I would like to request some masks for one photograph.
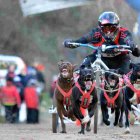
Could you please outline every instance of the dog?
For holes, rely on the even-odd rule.
[[[115,112],[115,119],[113,124],[115,125],[113,126],[117,126],[119,121],[119,126],[122,127],[123,127],[123,115],[122,115],[124,110],[124,106],[123,101],[124,100],[123,93],[121,92],[124,92],[120,89],[122,85],[122,81],[118,76],[111,72],[113,72],[118,73],[118,71],[113,69],[111,70],[110,71],[110,72],[105,72],[104,81],[103,79],[102,88],[105,90],[101,91],[100,97],[101,109],[103,120],[103,121],[106,125],[110,125],[110,123],[108,111],[109,107],[111,110],[111,114]]]
[[[129,121],[129,117],[128,119],[129,111],[133,111],[132,106],[132,105],[137,107],[138,104],[140,104],[140,63],[135,63],[137,64],[131,63],[130,66],[131,70],[132,69],[130,77],[129,77],[125,75],[124,78],[125,81],[127,86],[125,90],[125,109],[126,119],[126,123],[125,125],[128,131],[128,133],[130,133],[129,124],[130,126]]]
[[[74,87],[73,88],[71,98],[72,98],[72,102],[73,112],[76,118],[80,121],[81,125],[81,130],[77,133],[84,134],[85,134],[85,124],[86,126],[86,130],[89,131],[91,130],[90,125],[92,116],[94,115],[94,111],[96,108],[98,100],[97,93],[95,86],[94,77],[94,73],[92,69],[93,68],[83,68],[85,69],[80,69],[79,76],[79,77]],[[82,113],[83,108],[85,112],[86,113]]]
[[[132,72],[130,78],[130,83],[127,78],[126,80],[127,80],[126,84],[128,84],[126,91],[126,93],[129,93],[125,95],[127,95],[126,99],[128,99],[128,101],[129,101],[127,105],[128,105],[129,110],[131,110],[131,106],[129,105],[133,104],[135,105],[140,103],[140,92],[139,94],[140,88],[140,63],[134,64],[135,63],[131,63],[130,67],[132,70]]]
[[[56,82],[56,86],[54,94],[55,97],[54,97],[56,104],[58,115],[60,117],[62,129],[61,133],[66,133],[66,126],[63,119],[64,116],[69,118],[74,121],[75,121],[75,115],[74,117],[71,107],[72,109],[71,105],[71,101],[70,97],[72,93],[72,88],[74,85],[73,72],[76,66],[77,65],[72,65],[70,62],[66,61],[60,61],[58,64],[59,71],[59,75],[58,78]]]

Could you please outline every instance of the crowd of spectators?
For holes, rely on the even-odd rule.
[[[19,114],[21,107],[22,103],[25,103],[26,105],[26,122],[29,123],[39,123],[39,106],[41,101],[41,97],[44,90],[45,90],[45,86],[46,84],[44,76],[42,72],[42,68],[41,65],[33,66],[28,66],[26,70],[25,69],[20,72],[22,73],[16,74],[15,73],[16,66],[14,65],[10,65],[7,72],[5,79],[6,80],[5,85],[1,86],[0,89],[0,101],[3,106],[4,106],[5,113],[5,121],[8,123],[18,123],[19,121]]]

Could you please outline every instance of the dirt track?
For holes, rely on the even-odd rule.
[[[99,126],[98,128],[98,132],[99,133],[95,134],[92,132],[94,131],[88,132],[87,131],[85,135],[81,135],[76,132],[78,132],[80,128],[76,126],[73,124],[67,124],[67,134],[62,134],[58,132],[58,133],[53,134],[51,128],[51,115],[46,114],[41,117],[41,120],[40,124],[35,125],[19,124],[0,124],[0,140],[61,140],[95,140],[93,139],[102,140],[139,140],[140,138],[140,125],[137,125],[131,126],[131,134],[124,134],[124,128],[115,127],[113,128],[105,126]]]

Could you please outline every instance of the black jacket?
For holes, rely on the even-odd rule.
[[[129,45],[129,42],[134,42],[132,36],[132,35],[128,30],[128,29],[121,27],[120,26],[118,31],[116,31],[116,32],[114,36],[115,37],[109,38],[105,37],[105,36],[101,31],[99,27],[92,29],[90,32],[80,38],[76,40],[71,41],[73,42],[86,44],[88,43],[93,44],[93,45],[98,47],[102,45],[102,44],[109,45]],[[140,57],[140,50],[137,48],[136,50],[132,52],[133,55],[138,57],[139,55]],[[125,52],[121,52],[121,54],[125,54]],[[134,45],[136,46],[135,43]]]

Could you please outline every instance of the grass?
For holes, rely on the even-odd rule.
[[[5,121],[5,120],[4,116],[1,116],[0,114],[0,123],[4,123]]]
[[[44,112],[48,111],[49,107],[52,105],[52,101],[50,97],[48,92],[44,92],[43,94],[42,92],[42,99],[40,108],[42,112]]]

